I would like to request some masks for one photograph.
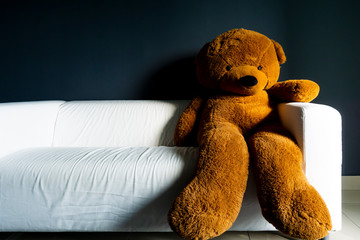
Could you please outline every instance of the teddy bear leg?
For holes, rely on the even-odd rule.
[[[180,237],[187,239],[209,239],[217,236],[228,230],[236,219],[240,210],[243,196],[246,186],[248,174],[249,156],[247,145],[244,138],[236,127],[224,124],[211,129],[206,132],[201,139],[199,157],[196,174],[193,180],[184,189],[174,201],[168,215],[168,220],[171,227]]]
[[[251,156],[251,163],[254,170],[258,197],[262,210],[263,216],[280,231],[295,238],[306,239],[320,239],[327,235],[329,230],[332,228],[330,214],[324,201],[314,187],[309,184],[302,169],[302,155],[301,151],[288,132],[280,126],[271,126],[265,128],[251,136],[248,142]]]

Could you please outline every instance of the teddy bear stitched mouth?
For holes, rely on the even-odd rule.
[[[239,79],[239,83],[243,86],[247,87],[251,87],[257,85],[258,81],[256,78],[257,77],[251,76],[244,76]]]

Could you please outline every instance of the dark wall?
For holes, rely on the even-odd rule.
[[[309,78],[318,82],[321,88],[320,94],[315,102],[329,105],[334,107],[342,114],[343,122],[343,175],[360,175],[360,93],[359,95],[360,83],[359,73],[360,67],[360,17],[359,13],[360,1],[288,1],[287,14],[286,20],[288,20],[286,41],[287,41],[288,70],[290,78]]]
[[[68,100],[113,99],[189,99],[197,89],[194,80],[193,58],[203,44],[229,29],[241,27],[258,31],[281,43],[288,57],[288,62],[283,66],[280,80],[291,78],[308,78],[320,83],[321,93],[316,102],[334,106],[342,113],[344,124],[344,154],[343,175],[360,175],[360,152],[358,148],[360,128],[357,120],[360,115],[360,96],[356,93],[359,86],[357,78],[360,59],[358,23],[360,19],[356,11],[355,1],[344,2],[320,1],[272,1],[266,0],[250,1],[228,0],[219,1],[197,0],[149,1],[145,0],[101,1],[32,1],[2,0],[0,4],[0,102],[59,99]]]

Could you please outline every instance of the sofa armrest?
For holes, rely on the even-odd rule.
[[[0,146],[1,144],[0,153],[0,158],[10,153],[21,149],[35,147],[47,147],[52,145],[54,129],[58,112],[59,106],[65,102],[63,101],[36,101],[32,102],[22,102],[0,103]]]
[[[342,216],[341,203],[341,176],[342,154],[342,129],[341,116],[339,112],[333,108],[325,105],[310,103],[284,103],[279,105],[278,110],[281,121],[284,127],[288,129],[295,137],[303,153],[305,166],[305,172],[308,180],[317,190],[321,194],[329,209],[332,219],[333,227],[332,231],[337,231],[341,229],[341,220]]]

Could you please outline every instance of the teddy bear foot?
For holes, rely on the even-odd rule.
[[[301,239],[314,240],[325,237],[331,229],[331,220],[330,215],[324,202],[315,189],[310,185],[308,185],[306,190],[300,189],[296,191],[289,197],[282,196],[280,202],[275,206],[264,206],[262,209],[264,217],[280,231],[290,236]]]
[[[195,178],[184,189],[175,200],[168,214],[168,221],[172,229],[181,237],[187,239],[209,239],[217,236],[228,230],[236,219],[240,210],[247,182],[249,161],[249,156],[245,140],[237,129],[229,126],[225,124],[225,126],[219,126],[210,131],[203,137],[204,147],[200,147],[198,167]]]
[[[197,176],[180,194],[173,203],[168,215],[168,221],[173,231],[177,233],[181,237],[185,239],[210,239],[220,235],[231,227],[237,216],[240,210],[242,196],[232,199],[227,197],[226,194],[221,194],[221,187],[217,184],[212,185],[211,182],[207,183],[205,187]]]
[[[185,239],[209,239],[217,236],[224,232],[231,227],[232,223],[221,215],[222,209],[222,205],[217,205],[215,199],[218,198],[199,184],[198,178],[195,178],[181,193],[174,202],[168,216],[168,221],[173,231],[177,233],[181,237]],[[221,196],[217,197],[221,198]]]
[[[264,217],[280,231],[290,236],[297,238],[310,240],[319,239],[325,237],[332,228],[330,214],[324,201],[314,187],[309,184],[303,171],[301,166],[302,162],[302,155],[301,151],[286,131],[280,127],[270,127],[252,136],[250,140],[251,152],[253,155],[253,168],[255,173],[258,197]],[[276,151],[272,146],[277,146]]]

